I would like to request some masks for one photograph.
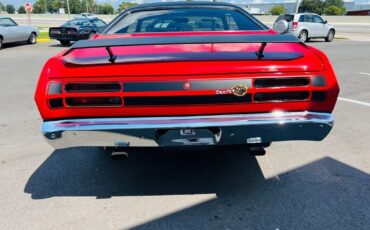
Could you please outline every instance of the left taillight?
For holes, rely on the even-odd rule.
[[[61,30],[59,29],[55,29],[57,28],[53,29],[50,29],[50,34],[55,34],[56,35],[61,34]]]
[[[293,22],[292,24],[292,28],[295,29],[297,28],[299,23],[297,22]]]

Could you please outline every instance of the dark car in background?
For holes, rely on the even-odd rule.
[[[58,40],[61,44],[65,46],[69,45],[72,41],[76,41],[85,39],[89,39],[91,36],[105,28],[107,24],[102,20],[98,18],[79,18],[70,20],[65,23],[59,27],[51,27],[49,30],[49,38]]]

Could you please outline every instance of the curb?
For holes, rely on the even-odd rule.
[[[40,38],[36,40],[39,42],[49,42],[52,40],[48,39],[44,38],[46,39],[40,39]]]

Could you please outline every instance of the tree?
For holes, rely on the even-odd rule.
[[[325,0],[325,5],[328,6],[336,6],[340,8],[344,7],[344,1],[342,0]]]
[[[26,12],[25,7],[24,6],[20,6],[17,11],[19,14],[25,14]]]
[[[298,11],[302,13],[302,12],[306,12],[313,13],[322,14],[322,13],[324,6],[324,2],[323,2],[320,0],[303,0],[300,7]]]
[[[286,11],[286,10],[283,5],[276,5],[270,9],[269,12],[273,15],[280,15],[285,13]]]
[[[346,12],[346,8],[344,6],[344,1],[342,0],[325,0],[324,4],[324,8],[323,13],[329,15],[341,15],[345,13]]]
[[[10,14],[14,14],[15,12],[15,7],[13,5],[7,4],[5,8],[6,8],[6,11]]]
[[[327,9],[327,8],[332,6],[336,6],[340,9],[341,13],[339,15],[345,13],[346,9],[345,9],[343,0],[327,0],[323,1],[319,0],[303,0],[300,7],[299,8],[299,12],[308,12],[312,13],[323,14],[325,10],[328,12],[333,13],[337,13],[337,8],[333,8]]]
[[[108,3],[103,3],[105,4],[98,5],[97,8],[97,13],[100,14],[114,14],[114,9],[112,5]]]
[[[46,5],[46,1],[44,0],[37,0],[33,6],[33,8],[32,12],[36,14],[46,13],[47,9]]]
[[[344,13],[343,9],[340,8],[340,7],[332,5],[333,6],[329,6],[324,9],[323,12],[326,15],[342,15]]]
[[[123,11],[129,8],[133,7],[137,5],[137,3],[126,2],[122,2],[119,6],[118,11],[119,12]]]
[[[3,11],[5,11],[5,7],[1,1],[0,3],[0,13]]]

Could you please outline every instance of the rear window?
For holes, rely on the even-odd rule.
[[[140,11],[129,14],[121,19],[108,29],[107,34],[139,33],[152,32],[170,32],[193,31],[215,31],[238,30],[263,30],[265,29],[246,15],[240,12],[222,9],[214,9],[210,8],[204,9],[192,9],[172,9],[162,10]]]
[[[285,20],[285,21],[289,22],[293,21],[294,17],[294,15],[281,15],[277,18],[276,22],[281,20]]]
[[[72,21],[68,21],[64,24],[62,25],[65,26],[92,26],[92,23],[90,21],[86,20],[70,20]]]

